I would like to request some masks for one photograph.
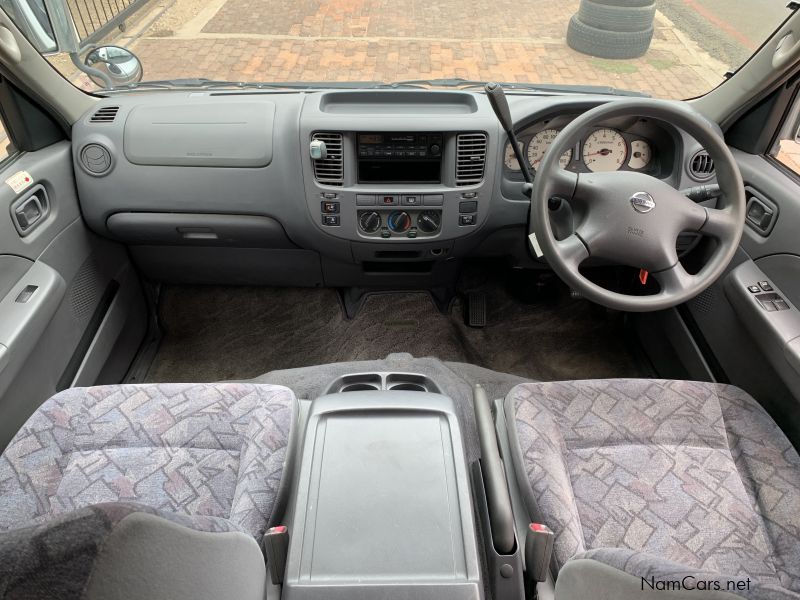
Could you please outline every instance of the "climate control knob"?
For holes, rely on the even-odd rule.
[[[379,213],[372,211],[361,213],[359,220],[359,228],[366,233],[375,233],[380,227],[382,222]]]
[[[405,233],[411,226],[412,221],[410,215],[404,211],[394,211],[389,216],[387,222],[388,227],[392,232],[399,233]]]
[[[420,231],[427,233],[433,233],[439,230],[441,223],[441,214],[437,211],[425,211],[420,213],[417,219],[417,226]]]

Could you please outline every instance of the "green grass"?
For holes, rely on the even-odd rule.
[[[605,71],[618,74],[630,74],[638,72],[639,69],[636,65],[622,61],[617,61],[598,59],[592,59],[590,62],[593,67]]]
[[[647,59],[647,63],[653,67],[658,70],[667,70],[676,66],[676,62],[672,60],[666,59],[652,58]]]

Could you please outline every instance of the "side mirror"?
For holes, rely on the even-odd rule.
[[[143,68],[140,60],[130,50],[117,46],[101,46],[92,50],[86,57],[84,63],[87,68],[86,72],[93,81],[101,87],[108,87],[108,82],[113,87],[120,86],[141,81],[143,74]]]

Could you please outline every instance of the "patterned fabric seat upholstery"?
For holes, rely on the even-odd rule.
[[[20,430],[0,458],[0,531],[41,523],[59,515],[102,502],[136,502],[166,513],[227,520],[231,527],[257,537],[264,532],[284,496],[283,471],[290,445],[290,432],[296,417],[297,401],[290,389],[280,386],[228,383],[220,384],[168,384],[103,386],[65,390],[44,403]]]
[[[750,578],[754,584],[738,595],[755,598],[799,597],[792,592],[800,592],[800,458],[780,429],[756,401],[733,386],[690,382],[633,380],[600,380],[518,385],[505,399],[515,471],[531,518],[548,524],[555,534],[553,571],[557,572],[573,559],[592,559],[636,577],[655,577],[691,573],[713,579],[736,580]]]

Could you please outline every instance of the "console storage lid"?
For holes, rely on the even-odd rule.
[[[287,599],[344,599],[443,598],[479,600],[482,596],[473,512],[460,429],[451,399],[437,394],[399,391],[359,391],[323,396],[313,402],[307,425],[284,588]]]

